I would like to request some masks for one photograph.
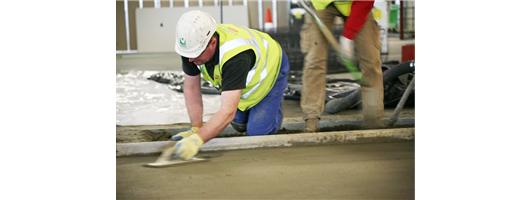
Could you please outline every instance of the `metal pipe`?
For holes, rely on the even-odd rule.
[[[125,18],[126,34],[127,51],[130,51],[130,41],[129,24],[129,20],[128,16],[129,18],[128,9],[128,1],[126,0],[124,0],[124,4]]]
[[[273,26],[275,28],[277,28],[278,21],[277,18],[277,2],[278,1],[274,0],[272,2],[272,10]]]
[[[288,26],[290,30],[291,27],[291,20],[290,22],[291,18],[291,13],[290,15],[291,7],[291,0],[287,0],[287,17],[288,15],[287,19],[289,20],[288,22]]]
[[[222,5],[223,7],[222,2],[222,0],[220,0],[220,22],[222,25],[223,21],[223,10]]]
[[[399,10],[400,8],[399,14],[400,18],[399,22],[400,30],[400,39],[403,40],[404,38],[404,27],[403,29],[404,24],[403,17],[403,13],[404,1],[400,1],[400,3]]]
[[[388,127],[393,127],[398,118],[399,114],[401,111],[411,92],[415,84],[415,75],[414,75],[406,90],[400,100],[397,106],[389,120],[389,121],[387,124]]]
[[[262,0],[258,0],[258,8],[259,24],[259,29],[262,30],[263,30],[263,13],[262,8],[263,10],[263,4]]]

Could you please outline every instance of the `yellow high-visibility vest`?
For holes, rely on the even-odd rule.
[[[259,103],[268,93],[274,85],[280,70],[282,55],[281,46],[267,34],[259,31],[242,26],[230,24],[217,24],[217,32],[219,36],[219,63],[215,66],[213,79],[207,72],[204,65],[197,66],[203,75],[203,78],[219,90],[221,90],[221,83],[222,78],[221,74],[223,65],[231,58],[240,53],[249,49],[253,50],[256,56],[256,61],[254,65],[247,75],[246,84],[246,88],[242,90],[241,97],[238,106],[239,110],[244,111]]]
[[[315,10],[324,10],[329,4],[334,3],[335,7],[339,10],[339,12],[345,16],[349,16],[351,11],[351,7],[352,1],[342,1],[324,0],[325,1],[319,0],[311,0],[312,3]]]

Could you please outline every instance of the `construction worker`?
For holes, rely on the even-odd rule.
[[[283,92],[287,85],[289,66],[288,58],[278,43],[267,34],[242,26],[230,24],[216,24],[215,20],[207,13],[196,9],[183,14],[177,23],[175,51],[181,55],[185,80],[183,87],[186,105],[192,126],[190,130],[176,134],[172,139],[179,140],[175,154],[187,161],[197,154],[200,146],[216,136],[230,124],[237,132],[246,132],[249,136],[275,134],[279,130],[283,117],[281,105],[283,98]],[[221,92],[221,108],[203,125],[203,110],[201,88],[201,76]]]
[[[354,47],[357,51],[357,58],[359,62],[359,67],[364,78],[367,82],[368,87],[361,85],[361,90],[363,102],[363,127],[368,128],[375,128],[381,126],[380,121],[382,118],[384,106],[383,99],[384,94],[380,54],[381,45],[379,39],[379,29],[371,11],[375,1],[311,1],[318,17],[330,31],[335,17],[340,17],[344,19],[343,31],[340,36],[339,41],[341,48],[341,53],[351,61],[355,56]],[[302,81],[302,91],[300,104],[304,114],[303,118],[305,121],[304,132],[316,132],[319,128],[319,122],[325,107],[327,61],[329,48],[329,43],[325,38],[315,21],[307,13],[301,32],[301,51],[305,54]]]

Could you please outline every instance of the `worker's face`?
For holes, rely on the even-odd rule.
[[[216,49],[216,39],[217,38],[213,37],[212,38],[209,42],[209,43],[203,53],[201,53],[198,57],[194,58],[189,58],[189,61],[194,63],[196,65],[201,65],[207,62],[212,59]]]

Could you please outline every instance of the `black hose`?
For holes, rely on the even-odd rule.
[[[348,95],[342,98],[334,99],[326,103],[325,107],[325,111],[332,113],[336,113],[340,111],[354,107],[362,102],[362,95],[361,90],[362,89],[358,88]],[[411,60],[397,65],[387,70],[383,74],[383,86],[390,82],[395,80],[398,76],[408,73],[415,73],[415,61]]]
[[[384,85],[390,81],[394,80],[395,79],[399,76],[408,73],[414,73],[415,71],[415,62],[416,61],[412,60],[397,65],[387,70],[383,73],[383,83]]]
[[[361,88],[356,88],[352,93],[345,97],[341,98],[334,99],[325,104],[325,110],[330,113],[335,113],[352,107],[357,105],[362,102],[362,99]]]

